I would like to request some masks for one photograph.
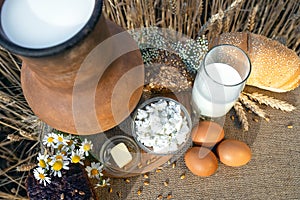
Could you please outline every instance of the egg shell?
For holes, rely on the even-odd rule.
[[[212,147],[217,143],[221,141],[224,137],[224,129],[217,123],[210,121],[201,121],[203,122],[199,122],[196,126],[193,127],[191,137],[192,135],[192,139],[195,144],[200,145],[207,147]]]
[[[232,139],[227,139],[223,141],[217,146],[217,153],[219,157],[220,161],[226,165],[236,167],[242,166],[248,163],[251,159],[252,155],[251,150],[247,144],[241,141],[236,140]]]
[[[209,176],[215,173],[218,167],[218,161],[214,153],[212,152],[208,149],[204,147],[192,147],[186,152],[184,157],[185,163],[188,169],[194,174],[198,176],[205,177]]]

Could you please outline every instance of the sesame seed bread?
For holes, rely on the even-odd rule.
[[[231,44],[239,47],[245,51],[248,55],[250,59],[252,66],[252,71],[250,76],[247,81],[247,85],[250,85],[275,92],[286,92],[294,89],[299,86],[300,80],[300,58],[295,52],[276,41],[268,38],[264,36],[251,33],[239,32],[234,33],[222,33],[219,37],[214,39],[210,46],[212,47],[218,44]]]

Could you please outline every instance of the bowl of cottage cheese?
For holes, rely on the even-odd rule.
[[[145,102],[138,106],[134,113],[132,123],[132,133],[135,140],[142,150],[148,153],[160,155],[167,155],[174,154],[181,150],[189,140],[192,124],[190,115],[185,107],[180,103],[170,98],[164,97],[155,97],[145,101]]]

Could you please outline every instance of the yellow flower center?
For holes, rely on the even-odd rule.
[[[49,143],[53,143],[54,139],[53,137],[48,137],[47,142]]]
[[[46,166],[46,162],[43,160],[39,160],[39,165],[41,168],[45,168]]]
[[[83,145],[83,150],[85,151],[89,151],[91,149],[91,145],[88,143]]]
[[[97,169],[92,169],[91,171],[91,175],[94,176],[98,175],[99,173]]]
[[[39,174],[39,178],[43,180],[45,179],[45,175],[43,174]]]
[[[49,163],[53,160],[51,158],[47,158],[47,163]]]
[[[76,155],[75,154],[72,158],[72,163],[76,163],[80,162],[80,156]]]
[[[59,136],[58,139],[59,142],[63,142],[64,141],[63,137]]]
[[[63,168],[63,164],[62,161],[57,161],[53,164],[52,168],[53,166],[53,170],[58,171],[59,171]]]
[[[61,154],[65,156],[67,155],[67,152],[65,151],[61,151]]]

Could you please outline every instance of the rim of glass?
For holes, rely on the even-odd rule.
[[[112,165],[108,165],[105,161],[104,156],[105,151],[110,143],[114,142],[112,141],[120,140],[124,141],[125,144],[128,143],[132,144],[135,148],[136,152],[135,151],[136,157],[137,158],[132,160],[132,161],[136,160],[134,164],[135,164],[137,165],[140,161],[141,157],[141,153],[138,144],[133,139],[127,136],[123,135],[117,135],[107,139],[108,140],[104,142],[100,150],[99,155],[99,159],[100,161],[106,168],[114,170],[117,170],[121,172],[131,172],[129,171],[135,167],[132,167],[131,168],[124,170],[124,169],[117,167],[113,167]],[[132,165],[134,166],[136,165]]]
[[[211,80],[219,85],[226,86],[226,87],[230,87],[237,86],[245,82],[249,77],[251,73],[252,69],[252,65],[250,59],[247,54],[246,54],[244,50],[243,50],[239,47],[234,45],[228,44],[220,44],[211,48],[207,54],[205,56],[203,60],[201,66],[202,64],[205,72],[205,73]],[[234,48],[240,50],[245,57],[246,57],[249,64],[249,71],[247,75],[242,80],[242,81],[235,84],[224,84],[217,81],[212,77],[210,76],[205,67],[205,61],[209,53],[216,48],[221,47],[221,46],[225,46]]]
[[[131,126],[132,131],[134,140],[135,140],[139,147],[148,153],[155,155],[163,156],[170,155],[174,155],[178,152],[180,152],[182,148],[186,145],[186,142],[188,142],[192,127],[192,122],[191,117],[189,113],[185,107],[179,102],[173,99],[168,97],[158,96],[159,97],[154,97],[146,100],[136,108],[136,109],[133,116]],[[158,101],[162,99],[167,101],[171,101],[179,105],[180,105],[181,110],[184,114],[186,117],[189,129],[189,131],[186,135],[186,141],[178,147],[181,147],[176,150],[177,151],[169,151],[165,153],[159,153],[154,151],[150,149],[152,147],[145,146],[142,142],[138,141],[136,137],[137,135],[135,129],[135,120],[137,115],[138,109],[144,108],[147,105],[151,103]]]
[[[30,48],[21,46],[9,40],[5,34],[2,26],[0,22],[0,45],[12,52],[18,55],[30,57],[40,57],[54,55],[59,53],[63,50],[69,49],[81,41],[89,35],[95,27],[100,18],[102,14],[103,0],[95,0],[94,8],[92,13],[89,19],[83,27],[73,36],[67,40],[59,44],[52,46],[41,48]],[[1,12],[4,1],[1,3],[0,1],[0,14]]]

